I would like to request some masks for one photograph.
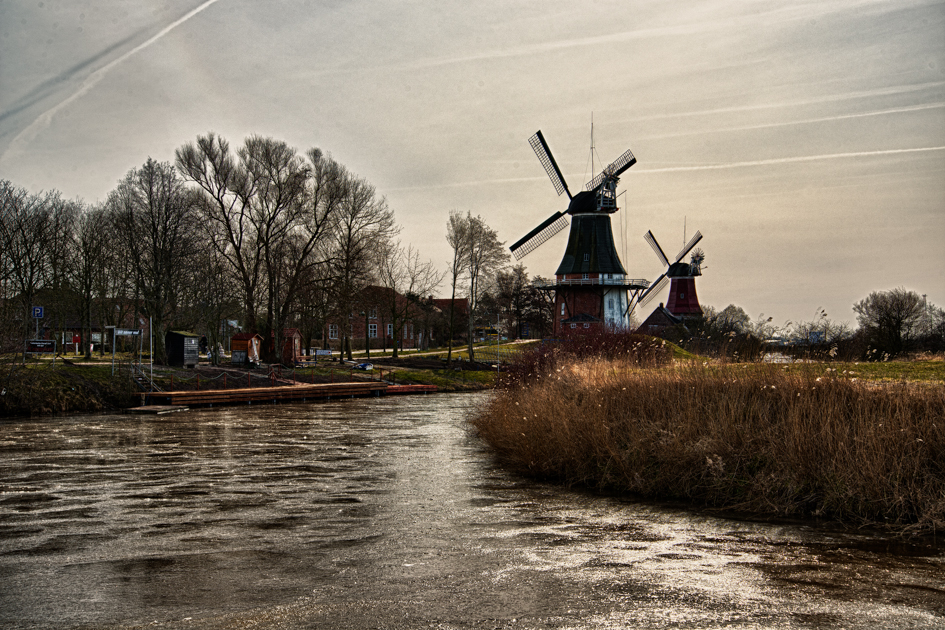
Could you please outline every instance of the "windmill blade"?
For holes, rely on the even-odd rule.
[[[547,173],[559,196],[563,192],[567,192],[569,199],[573,198],[562,175],[552,155],[548,146],[540,130],[528,140],[530,144]]]
[[[634,164],[636,163],[636,159],[629,149],[626,152],[605,168],[592,180],[586,184],[586,191],[596,190],[607,178],[616,178]]]
[[[564,212],[557,212],[542,223],[509,248],[516,259],[519,260],[525,256],[568,226],[568,221]]]
[[[685,255],[689,253],[702,238],[702,235],[700,231],[697,231],[690,241],[685,245],[676,258],[675,262],[679,262]]]
[[[644,306],[650,302],[666,285],[668,283],[668,279],[664,273],[640,296],[639,305]]]
[[[668,267],[670,264],[665,254],[659,245],[651,231],[648,231],[644,236],[644,238],[650,245],[664,266]]]

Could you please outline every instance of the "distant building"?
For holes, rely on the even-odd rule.
[[[256,364],[260,362],[261,345],[263,340],[262,335],[246,332],[234,334],[231,339],[231,362],[237,365]]]
[[[199,359],[199,335],[186,331],[168,331],[165,335],[165,343],[168,365],[175,366],[192,367],[196,367]]]
[[[636,330],[637,333],[655,336],[659,336],[664,330],[678,325],[683,324],[683,318],[675,315],[666,308],[662,302],[658,307],[652,312]]]

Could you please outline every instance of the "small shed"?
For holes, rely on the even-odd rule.
[[[286,365],[293,365],[301,360],[302,354],[302,337],[300,331],[296,328],[288,328],[283,330],[283,341],[282,362]]]
[[[260,357],[261,345],[263,340],[262,335],[246,332],[233,335],[231,339],[231,362],[238,365],[255,364],[260,362]]]
[[[199,355],[199,335],[186,331],[168,331],[165,336],[165,344],[168,361],[168,365],[174,366],[193,367],[197,366]]]

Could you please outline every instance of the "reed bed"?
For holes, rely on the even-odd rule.
[[[681,500],[708,507],[792,517],[813,516],[858,525],[878,525],[905,533],[937,533],[945,527],[945,386],[938,384],[872,383],[810,371],[788,371],[775,366],[702,366],[645,368],[617,359],[582,359],[565,365],[557,361],[549,370],[501,390],[472,424],[504,461],[525,474],[650,498]]]

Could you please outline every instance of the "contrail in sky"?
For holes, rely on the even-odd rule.
[[[734,131],[741,131],[789,126],[793,126],[858,118],[880,116],[898,113],[908,113],[932,109],[940,109],[945,107],[945,102],[938,102],[928,104],[902,107],[857,113],[796,120],[790,121],[765,123],[754,125],[723,127],[712,129],[701,129],[677,133],[659,134],[645,136],[646,139],[661,139],[699,135],[710,133],[726,133]]]
[[[10,158],[22,153],[27,146],[35,139],[40,132],[48,128],[56,114],[72,103],[86,94],[102,80],[108,72],[134,55],[158,41],[174,29],[187,21],[218,1],[219,0],[208,0],[162,29],[149,39],[89,75],[74,93],[39,116],[12,140],[6,150],[0,158],[0,167]]]
[[[896,149],[856,152],[814,155],[751,161],[714,164],[644,169],[634,171],[641,174],[725,169],[790,163],[854,157],[887,155],[937,151],[945,150],[945,146]]]
[[[858,157],[928,152],[945,150],[945,146],[926,147],[827,154],[738,162],[644,169],[633,169],[632,174],[643,174],[727,169],[778,164]],[[547,179],[541,176],[528,176],[530,177],[507,178],[457,182],[451,182],[440,184],[384,188],[389,192],[416,191],[434,189],[442,189],[477,186],[485,184],[504,184],[530,182]]]

